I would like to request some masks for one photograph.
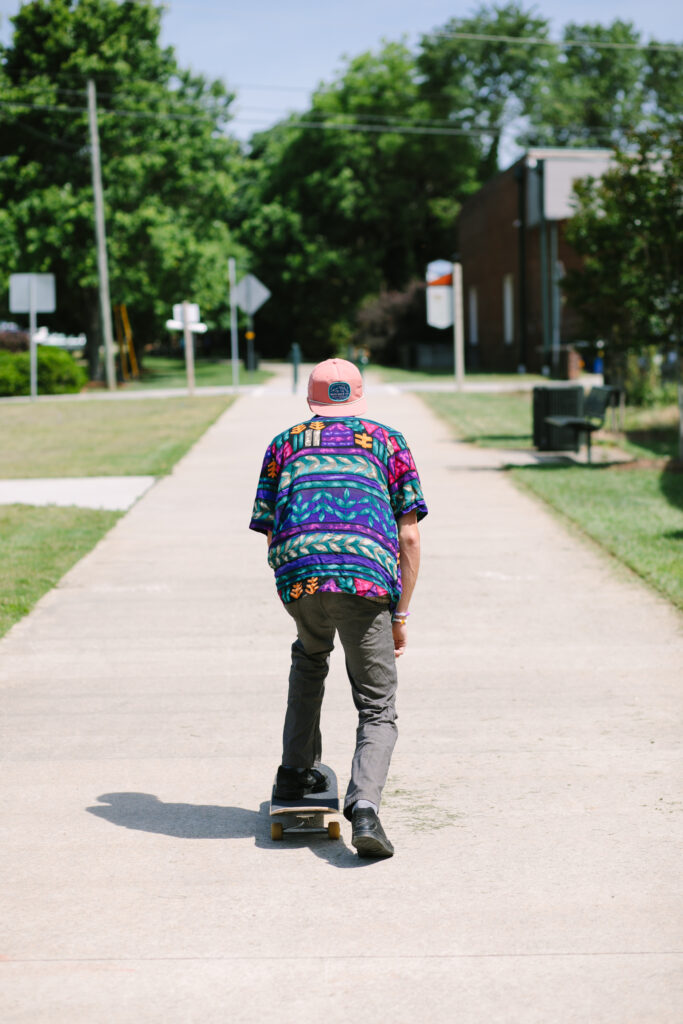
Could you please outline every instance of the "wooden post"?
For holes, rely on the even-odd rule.
[[[454,348],[454,360],[456,383],[456,389],[462,392],[464,384],[464,320],[462,274],[462,264],[457,262],[453,264],[452,274],[453,306]]]
[[[110,299],[103,197],[102,186],[98,127],[97,120],[95,82],[90,78],[87,85],[93,189],[94,197],[100,305],[100,310],[105,352],[105,369],[108,389],[115,389],[116,385],[111,306]]]
[[[189,312],[189,303],[184,300],[182,305],[183,319],[183,328],[188,391],[190,395],[194,395],[195,382],[194,359],[193,333],[190,327]]]

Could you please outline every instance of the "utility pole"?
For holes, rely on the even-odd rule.
[[[459,392],[463,391],[464,381],[464,321],[463,298],[462,264],[459,260],[453,263],[452,270],[453,310],[454,345],[454,361],[456,384],[456,388]]]
[[[190,314],[190,303],[183,301],[182,306],[182,316],[185,354],[188,389],[189,395],[194,395],[195,380],[194,357],[194,347],[193,334],[191,329]]]
[[[236,281],[236,260],[230,257],[228,261],[230,296],[230,322],[231,344],[232,376],[232,382],[235,389],[239,386],[239,370],[237,304],[235,295]]]
[[[111,305],[110,299],[103,199],[95,82],[89,78],[87,85],[87,91],[92,173],[95,213],[95,228],[97,245],[100,309],[105,352],[105,369],[108,389],[115,389],[116,383]]]

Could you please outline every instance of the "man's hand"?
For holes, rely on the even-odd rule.
[[[407,646],[407,623],[393,622],[392,625],[392,629],[394,645],[395,657],[398,658],[404,653]]]

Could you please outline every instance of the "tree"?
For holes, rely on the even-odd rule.
[[[609,148],[624,144],[635,132],[669,123],[679,115],[683,98],[683,71],[679,53],[644,46],[641,35],[632,23],[617,19],[609,25],[568,23],[563,30],[563,44],[548,51],[548,60],[542,83],[528,97],[525,113],[532,125],[520,140],[524,145],[547,146],[595,146]]]
[[[421,93],[433,116],[445,119],[453,126],[471,132],[478,154],[477,179],[483,182],[498,170],[501,138],[505,130],[531,106],[546,74],[550,58],[554,55],[554,47],[536,40],[547,38],[548,20],[523,9],[522,3],[513,1],[506,4],[481,5],[471,17],[450,19],[442,28],[422,37],[417,62],[421,78]],[[510,42],[514,37],[520,38],[520,43]]]
[[[364,53],[349,61],[336,80],[316,91],[310,110],[301,118],[285,122],[254,138],[251,151],[250,209],[244,221],[242,239],[253,250],[255,270],[273,288],[274,300],[261,319],[284,352],[294,339],[303,344],[308,355],[329,353],[334,324],[352,324],[354,309],[366,297],[386,288],[401,288],[416,276],[422,277],[428,260],[452,252],[455,221],[462,197],[476,187],[477,148],[468,136],[434,127],[419,88],[414,57],[403,44],[388,43],[377,53]]]
[[[3,98],[0,107],[0,290],[5,294],[8,274],[18,269],[56,274],[60,328],[87,332],[93,370],[100,339],[92,192],[85,90],[88,78],[96,81],[112,301],[129,305],[137,339],[162,337],[171,302],[192,298],[220,323],[227,323],[227,259],[239,251],[228,225],[235,206],[235,172],[241,159],[239,147],[224,134],[232,98],[223,85],[179,69],[172,48],[160,48],[159,39],[162,8],[150,0],[35,0],[24,4],[14,19],[14,35],[0,62]]]
[[[617,151],[612,165],[600,180],[586,179],[575,184],[576,211],[567,226],[567,239],[583,259],[582,269],[568,273],[564,283],[568,296],[582,316],[592,337],[604,339],[613,365],[630,353],[640,353],[653,345],[663,352],[676,352],[679,371],[679,400],[683,409],[682,341],[683,335],[683,121],[675,128],[669,129],[665,146],[659,134],[650,132],[639,136],[633,149]],[[683,458],[683,432],[680,451]]]

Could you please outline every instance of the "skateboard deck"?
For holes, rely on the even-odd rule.
[[[325,833],[332,839],[338,839],[342,833],[338,817],[340,813],[337,780],[335,773],[329,766],[319,764],[315,766],[329,778],[328,788],[322,792],[309,794],[298,800],[283,800],[275,796],[275,780],[273,784],[270,804],[271,836],[272,840],[280,840],[286,835],[301,835]]]

